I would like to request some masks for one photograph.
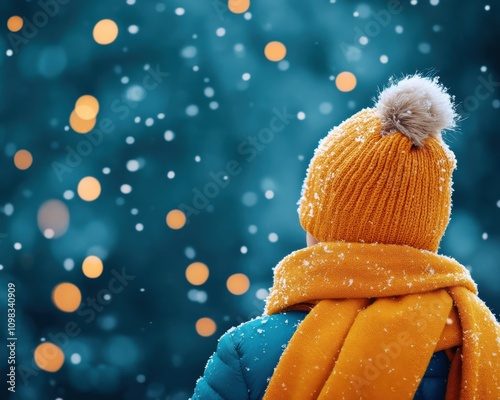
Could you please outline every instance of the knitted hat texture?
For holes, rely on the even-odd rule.
[[[310,163],[299,203],[299,215],[302,226],[320,242],[340,241],[405,245],[436,252],[449,220],[451,209],[452,173],[456,166],[455,156],[441,138],[441,131],[455,127],[456,115],[453,100],[445,88],[434,79],[413,75],[397,81],[390,81],[390,85],[380,93],[375,108],[364,109],[331,130],[327,136],[321,140]]]

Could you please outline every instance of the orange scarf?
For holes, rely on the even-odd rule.
[[[333,242],[319,244],[294,252],[283,259],[275,268],[274,285],[267,300],[265,313],[269,315],[296,308],[308,303],[315,305],[295,332],[277,366],[264,396],[265,400],[310,399],[343,399],[396,400],[412,399],[427,368],[433,352],[459,347],[454,355],[449,376],[446,396],[447,400],[500,400],[500,326],[488,308],[477,296],[477,289],[468,271],[454,259],[406,246]]]

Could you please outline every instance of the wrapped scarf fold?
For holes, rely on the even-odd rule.
[[[332,242],[318,244],[295,252],[284,258],[275,268],[274,285],[267,300],[265,313],[269,315],[311,304],[312,309],[298,328],[284,352],[268,386],[264,399],[367,399],[371,400],[412,399],[426,370],[433,352],[459,348],[454,354],[448,380],[446,400],[500,400],[500,326],[488,308],[477,296],[477,289],[467,269],[451,258],[405,246],[393,245]]]

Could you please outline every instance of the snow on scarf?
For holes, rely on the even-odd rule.
[[[291,253],[275,267],[274,285],[267,300],[265,313],[269,315],[311,304],[312,309],[297,330],[283,354],[268,386],[264,399],[367,399],[371,400],[412,399],[434,352],[449,349],[448,353],[453,356],[448,382],[446,398],[451,400],[500,399],[500,326],[488,308],[477,296],[477,289],[467,269],[453,259],[411,247],[395,245],[332,242],[319,244]]]

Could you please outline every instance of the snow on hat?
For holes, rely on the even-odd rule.
[[[333,129],[320,142],[310,163],[304,184],[298,210],[302,227],[321,242],[339,241],[406,245],[436,252],[449,220],[451,209],[452,173],[456,165],[455,156],[441,138],[441,132],[455,127],[457,117],[452,99],[445,88],[434,78],[423,77],[417,74],[392,82],[379,95],[375,107],[362,110]]]

